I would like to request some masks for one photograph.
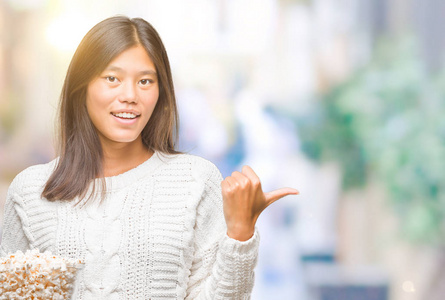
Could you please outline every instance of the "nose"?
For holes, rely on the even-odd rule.
[[[121,91],[119,99],[120,102],[137,103],[137,95],[136,88],[131,82],[127,82],[121,85]]]

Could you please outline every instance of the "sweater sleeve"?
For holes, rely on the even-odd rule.
[[[0,248],[0,256],[5,256],[9,253],[12,253],[20,250],[24,252],[28,249],[30,249],[30,243],[24,229],[24,223],[22,220],[21,216],[24,216],[24,212],[18,201],[19,196],[15,192],[11,185],[8,192],[5,205],[3,225],[2,228],[2,236]]]
[[[228,237],[226,233],[227,229],[224,217],[221,187],[222,176],[217,168],[211,163],[211,172],[205,183],[204,190],[197,211],[194,240],[194,255],[188,285],[186,299],[249,299],[254,283],[254,269],[256,265],[259,245],[259,235],[256,229],[252,238],[243,242]]]

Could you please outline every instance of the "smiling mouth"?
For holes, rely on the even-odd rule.
[[[111,113],[113,116],[124,119],[134,119],[140,116],[132,113],[122,112],[124,113]]]

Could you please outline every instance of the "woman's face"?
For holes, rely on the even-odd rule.
[[[101,74],[90,82],[87,88],[87,93],[86,102],[88,113],[99,135],[102,144],[109,143],[124,143],[141,142],[140,135],[143,129],[147,123],[156,105],[159,95],[159,90],[156,69],[152,61],[143,47],[139,45],[124,51],[113,60],[110,63]]]

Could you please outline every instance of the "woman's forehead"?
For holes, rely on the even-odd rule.
[[[129,73],[127,72],[136,73],[139,75],[156,75],[156,68],[154,63],[151,58],[147,53],[144,47],[138,45],[125,50],[115,57],[106,67],[103,71],[110,71],[122,73]]]

